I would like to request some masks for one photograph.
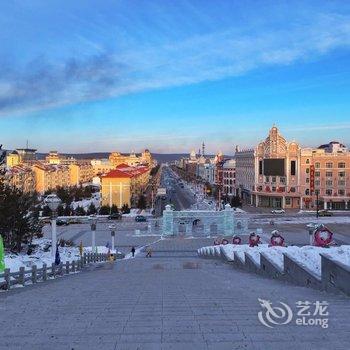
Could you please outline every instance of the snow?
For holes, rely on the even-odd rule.
[[[96,208],[100,208],[100,193],[96,192],[94,192],[92,197],[87,199],[83,199],[80,201],[73,201],[70,206],[71,206],[71,208],[75,210],[79,206],[84,208],[86,210],[88,209],[92,202],[94,204]]]
[[[32,243],[37,246],[34,251],[31,255],[23,254],[5,254],[5,267],[10,269],[11,272],[15,272],[19,271],[20,267],[24,267],[27,270],[31,268],[31,266],[35,265],[39,268],[41,268],[45,262],[49,267],[53,263],[55,259],[51,256],[51,248],[45,252],[44,248],[51,245],[51,240],[43,238],[38,239],[34,239]],[[79,247],[59,247],[60,258],[62,263],[69,262],[80,259]],[[97,253],[108,253],[108,249],[104,246],[97,246]],[[91,247],[84,247],[82,252],[91,252]]]
[[[198,250],[199,254],[206,254],[213,255],[221,246],[225,253],[225,254],[230,260],[234,260],[234,252],[244,263],[245,259],[245,252],[249,255],[257,265],[260,265],[260,255],[261,253],[281,270],[284,269],[283,253],[287,254],[293,260],[320,279],[321,275],[321,254],[325,254],[331,257],[335,261],[342,263],[350,268],[350,245],[345,245],[337,247],[324,248],[312,246],[307,246],[299,247],[295,246],[281,247],[269,247],[268,244],[262,244],[257,247],[250,247],[246,244],[240,245],[228,244],[226,245],[205,247]]]

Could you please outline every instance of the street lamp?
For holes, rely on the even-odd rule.
[[[52,249],[51,254],[54,259],[56,252],[57,239],[56,222],[57,214],[57,210],[61,202],[60,198],[55,194],[51,194],[46,197],[46,198],[44,202],[50,209],[52,213],[51,220],[52,240]]]
[[[317,225],[313,223],[309,223],[306,227],[308,229],[309,237],[309,243],[311,247],[313,244],[313,237],[315,230],[317,226]]]
[[[91,234],[92,234],[91,239],[92,253],[94,253],[96,248],[95,235],[96,230],[97,218],[96,216],[90,216],[90,220]]]
[[[115,236],[116,226],[115,224],[111,224],[110,226],[109,224],[109,228],[111,232],[111,241],[112,245],[111,249],[111,253],[114,254],[115,244]]]

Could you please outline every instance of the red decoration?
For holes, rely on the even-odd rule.
[[[284,246],[284,238],[279,233],[277,230],[273,230],[275,231],[272,231],[272,235],[270,240],[271,246]]]
[[[314,242],[315,246],[322,247],[328,247],[332,242],[333,233],[325,226],[323,225],[321,225],[315,230],[314,235]]]
[[[233,239],[233,244],[236,244],[237,245],[241,244],[241,238],[238,236],[234,236]]]
[[[254,232],[250,234],[249,239],[249,246],[252,247],[258,246],[258,245],[260,242],[260,236],[255,234]]]

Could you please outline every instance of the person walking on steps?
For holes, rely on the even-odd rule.
[[[131,249],[132,257],[135,257],[135,252],[136,250],[134,246],[133,245]]]
[[[152,251],[151,247],[149,247],[147,248],[147,252],[146,256],[147,258],[151,258],[152,256]]]

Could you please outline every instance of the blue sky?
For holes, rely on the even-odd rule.
[[[3,0],[0,5],[0,142],[7,148],[23,147],[29,138],[30,145],[44,152],[54,148],[62,152],[119,151],[140,150],[147,147],[156,152],[187,152],[193,148],[198,149],[202,141],[206,142],[208,152],[222,151],[231,155],[236,144],[243,148],[252,146],[265,137],[272,124],[277,124],[286,138],[296,140],[305,146],[314,146],[335,139],[350,145],[350,1],[225,1],[109,0],[41,1],[31,0],[11,1]]]

